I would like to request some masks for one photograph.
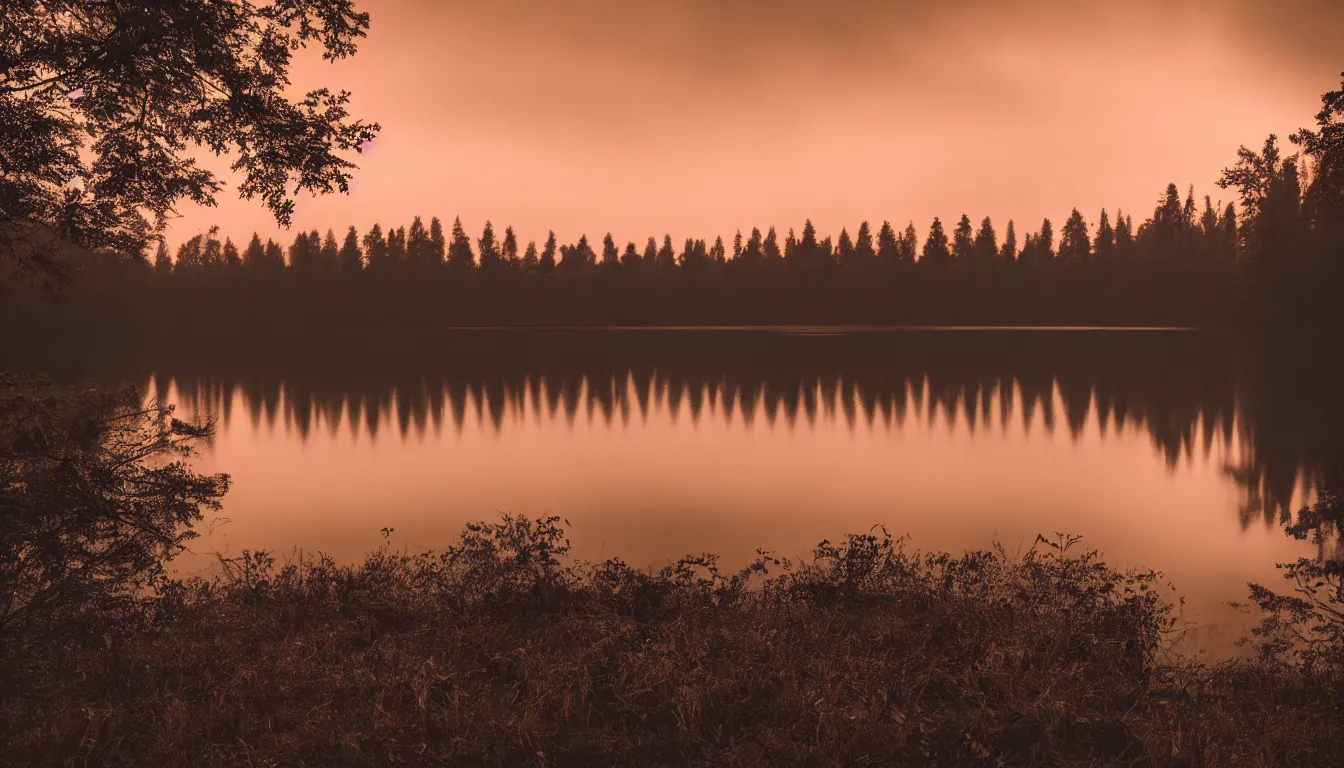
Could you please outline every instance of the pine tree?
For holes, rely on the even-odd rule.
[[[155,258],[153,264],[154,271],[159,274],[168,274],[172,272],[173,266],[166,243],[161,238],[158,242]],[[253,240],[257,240],[256,234]]]
[[[265,249],[258,234],[254,232],[253,236],[250,241],[243,255],[243,266],[250,269],[255,269],[264,267],[266,259]]]
[[[1008,263],[1012,263],[1016,261],[1018,256],[1017,242],[1017,238],[1014,221],[1010,219],[1007,226],[1003,243],[999,256],[1001,260]]]
[[[889,221],[884,221],[879,231],[877,242],[877,258],[884,264],[894,264],[898,259],[899,248],[897,236]]]
[[[917,232],[911,220],[903,232],[898,249],[898,263],[913,264],[919,249],[919,242]]]
[[[947,237],[940,219],[936,216],[931,225],[929,234],[925,241],[920,262],[926,266],[941,266],[950,262],[951,254]]]
[[[406,247],[407,235],[405,227],[400,227],[389,232],[387,240],[387,263],[394,268],[404,266],[407,261],[407,252]]]
[[[655,236],[650,236],[647,241],[643,254],[643,259],[644,263],[650,266],[654,265],[658,259],[658,248]]]
[[[333,230],[329,228],[323,241],[320,253],[320,260],[321,264],[324,269],[333,269],[338,265],[339,259],[339,248],[336,241]],[[228,244],[226,242],[226,259],[227,257],[227,248]]]
[[[408,232],[406,245],[407,255],[407,265],[421,269],[426,266],[432,261],[430,235],[424,225],[420,216],[415,216]]]
[[[361,271],[363,267],[363,255],[361,251],[358,233],[354,226],[350,226],[348,230],[338,256],[341,267],[349,271]]]
[[[765,257],[765,252],[761,233],[759,228],[753,228],[751,234],[740,258],[746,263],[751,264],[756,264],[762,261]]]
[[[1060,258],[1069,261],[1087,261],[1091,255],[1091,247],[1087,224],[1078,209],[1074,208],[1061,231],[1059,254]]]
[[[448,262],[450,266],[460,270],[470,269],[475,266],[475,259],[471,247],[470,240],[466,234],[459,217],[456,217],[451,232],[451,241],[448,247]]]
[[[1103,208],[1100,215],[1096,233],[1093,244],[1093,251],[1098,261],[1105,263],[1113,260],[1115,248],[1115,233],[1110,223],[1107,211]]]
[[[799,260],[804,263],[810,263],[818,259],[820,255],[820,250],[816,235],[816,230],[810,219],[806,219],[801,238],[797,246],[797,255]]]
[[[741,258],[743,253],[743,238],[741,230],[739,229],[735,233],[733,248],[733,260],[738,262]]]
[[[482,234],[477,243],[480,264],[483,269],[494,270],[501,265],[501,257],[491,221],[487,220],[483,228]]]
[[[1122,211],[1117,210],[1115,229],[1115,243],[1114,256],[1119,261],[1126,261],[1133,258],[1135,245],[1133,235],[1132,218],[1124,215]]]
[[[609,231],[605,236],[603,241],[602,256],[602,265],[607,268],[614,269],[619,266],[619,253],[612,234]]]
[[[710,248],[709,255],[710,260],[716,264],[723,264],[726,260],[726,248],[721,236],[717,236],[714,245]]]
[[[387,268],[387,245],[381,226],[375,223],[365,236],[363,244],[369,270],[382,270]]]
[[[869,221],[862,221],[856,234],[855,245],[855,253],[856,261],[860,264],[870,264],[874,259],[876,254],[874,248],[873,237],[871,231]]]
[[[539,254],[535,241],[529,241],[522,257],[522,268],[526,271],[533,271],[537,269],[539,262]]]
[[[847,266],[853,266],[855,255],[855,247],[846,228],[842,227],[839,237],[837,250],[840,263]]]
[[[634,241],[629,241],[620,258],[621,266],[628,268],[636,268],[640,263],[640,255],[637,247]]]
[[[762,243],[762,257],[764,261],[774,263],[780,262],[783,257],[778,243],[778,239],[775,227],[770,226]]]
[[[954,231],[953,237],[952,256],[957,262],[965,264],[974,259],[973,228],[969,215],[963,214],[960,219]]]
[[[238,249],[231,239],[226,238],[222,250],[222,255],[224,266],[231,269],[235,269],[241,267],[242,263]]]
[[[676,267],[676,256],[670,235],[666,234],[665,235],[662,245],[657,254],[657,261],[659,266],[665,269],[670,269]]]
[[[445,262],[446,252],[446,242],[441,222],[437,217],[433,217],[431,221],[428,252],[427,250],[428,260],[432,266],[440,266]]]
[[[986,264],[992,262],[998,254],[997,236],[990,217],[985,217],[982,222],[973,242],[973,251],[977,261]]]
[[[1036,243],[1039,253],[1039,257],[1043,260],[1053,260],[1055,256],[1053,226],[1047,217],[1043,222],[1039,235],[1036,239]]]
[[[286,265],[283,248],[277,243],[268,238],[265,248],[264,262],[267,267],[277,270],[285,268]]]
[[[557,265],[556,259],[557,241],[554,231],[550,231],[539,260],[538,265],[538,270],[544,274],[554,271]]]
[[[506,266],[516,266],[519,260],[518,245],[518,241],[515,233],[511,225],[506,226],[505,235],[501,245],[501,256]]]

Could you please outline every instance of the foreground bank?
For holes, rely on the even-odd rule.
[[[741,572],[720,573],[711,557],[688,558],[659,572],[640,571],[615,560],[596,565],[566,564],[567,542],[557,520],[510,519],[468,527],[457,545],[440,554],[409,556],[385,548],[352,568],[319,559],[278,566],[265,554],[228,561],[215,580],[160,584],[156,596],[137,601],[99,631],[48,629],[32,642],[12,637],[3,656],[2,761],[134,764],[762,765],[1018,764],[1111,765],[1332,765],[1343,733],[1338,670],[1281,645],[1249,660],[1206,669],[1165,654],[1173,625],[1168,589],[1156,573],[1117,572],[1065,540],[1044,541],[1020,558],[992,550],[956,556],[911,554],[880,530],[821,545],[808,563],[787,563],[765,556]]]

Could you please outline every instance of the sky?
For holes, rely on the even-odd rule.
[[[349,196],[299,197],[292,231],[280,230],[258,201],[238,201],[227,157],[201,156],[228,184],[214,209],[183,204],[167,235],[171,246],[214,225],[242,243],[255,231],[288,245],[296,230],[407,226],[414,216],[460,219],[474,239],[487,219],[538,243],[553,229],[563,243],[612,232],[619,243],[669,233],[675,242],[776,226],[782,234],[812,218],[823,237],[866,221],[914,222],[922,235],[933,218],[992,217],[1001,232],[1010,217],[1024,233],[1048,216],[1058,225],[1076,205],[1092,223],[1102,207],[1146,219],[1168,182],[1230,201],[1214,183],[1242,144],[1258,147],[1271,131],[1285,135],[1311,122],[1323,92],[1338,87],[1344,65],[1344,3],[1337,0],[939,0],[357,0],[373,21],[357,56],[334,64],[303,54],[292,72],[296,94],[320,86],[353,91],[353,115],[382,123],[382,133],[355,160],[359,164]]]

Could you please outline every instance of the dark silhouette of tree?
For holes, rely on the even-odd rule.
[[[264,256],[264,264],[266,268],[278,271],[286,266],[284,254],[282,247],[277,243],[272,240],[268,239],[265,247]]]
[[[911,220],[902,234],[898,249],[898,261],[903,264],[914,264],[916,260],[916,255],[919,251],[919,241],[917,232]],[[941,232],[941,223],[938,228]]]
[[[628,268],[638,268],[641,263],[641,256],[634,241],[629,240],[620,258],[622,266]]]
[[[856,261],[856,250],[852,240],[846,229],[842,227],[839,237],[836,251],[838,259],[841,265],[851,268],[857,266]]]
[[[884,265],[893,265],[898,262],[899,245],[896,234],[889,221],[884,221],[879,231],[877,239],[877,259]]]
[[[321,266],[325,269],[333,269],[338,265],[339,259],[339,248],[332,229],[329,228],[322,242],[320,254],[320,260]],[[228,259],[228,248],[230,244],[226,242],[225,251],[226,263]]]
[[[424,225],[421,217],[415,216],[407,233],[406,244],[407,257],[406,261],[408,266],[420,269],[434,265],[435,260],[431,252],[430,234]]]
[[[1117,261],[1124,263],[1130,262],[1134,259],[1135,245],[1133,230],[1132,219],[1124,215],[1122,211],[1117,210],[1115,229],[1115,256]]]
[[[862,221],[856,234],[855,243],[855,260],[862,265],[869,265],[874,261],[876,254],[869,221]]]
[[[762,242],[762,252],[763,260],[769,263],[778,263],[782,261],[783,255],[778,244],[778,239],[775,227],[772,226],[768,228],[765,238]]]
[[[0,252],[30,276],[63,274],[50,234],[88,248],[107,248],[134,255],[163,230],[177,203],[184,199],[210,206],[222,185],[187,155],[189,144],[234,153],[241,197],[260,198],[283,226],[289,224],[297,191],[319,194],[346,190],[352,165],[343,155],[373,138],[379,126],[347,119],[348,93],[319,89],[293,101],[288,73],[293,50],[314,43],[329,60],[351,55],[368,27],[368,15],[355,12],[352,0],[290,0],[282,4],[203,3],[198,0],[162,0],[135,3],[48,0],[4,5],[5,60],[0,65],[0,157],[5,158],[0,183]]]
[[[602,265],[610,269],[616,269],[619,265],[619,252],[612,235],[609,231],[605,236],[603,241],[602,256]]]
[[[953,259],[964,264],[974,260],[973,229],[969,215],[963,214],[954,230],[952,252]]]
[[[977,231],[973,245],[973,251],[975,260],[980,263],[990,263],[998,256],[998,247],[997,236],[990,217],[985,217]]]
[[[368,270],[384,270],[388,268],[388,258],[387,243],[380,225],[375,223],[364,238],[363,245],[364,255],[367,260]]]
[[[672,269],[676,267],[676,254],[673,247],[670,234],[666,234],[662,244],[657,254],[657,262],[660,268],[665,269]]]
[[[1098,261],[1105,263],[1113,262],[1115,249],[1115,232],[1111,225],[1107,211],[1103,208],[1100,213],[1097,229],[1093,244],[1093,252]]]
[[[406,245],[407,239],[406,230],[404,226],[388,231],[386,255],[386,260],[389,267],[396,268],[404,266],[407,262],[407,250]]]
[[[441,221],[436,216],[431,219],[428,253],[429,263],[435,267],[444,265],[446,256],[446,242]]]
[[[739,260],[748,265],[757,265],[765,260],[765,251],[761,232],[759,228],[753,228],[750,236],[739,258]]]
[[[733,243],[733,253],[732,257],[734,261],[740,261],[743,253],[743,237],[740,229],[736,231]]]
[[[1015,224],[1013,220],[1009,220],[1006,230],[1002,248],[999,255],[1001,260],[1007,263],[1014,263],[1018,255],[1018,248],[1017,237],[1015,229]]]
[[[501,256],[506,266],[513,267],[518,266],[519,261],[518,242],[517,237],[511,225],[506,226],[504,238],[501,244]]]
[[[1305,215],[1310,220],[1320,249],[1330,264],[1330,279],[1338,287],[1344,268],[1344,72],[1340,90],[1330,91],[1322,96],[1322,108],[1315,117],[1316,129],[1302,128],[1289,138],[1311,162],[1312,179],[1305,193],[1303,202]]]
[[[300,231],[296,235],[288,250],[288,257],[290,266],[296,269],[310,269],[316,266],[317,259],[320,252],[320,243],[311,243],[308,233]]]
[[[555,270],[557,266],[556,256],[557,246],[557,240],[554,232],[550,231],[544,246],[538,264],[539,271],[544,274],[549,274]]]
[[[534,271],[538,268],[539,262],[539,253],[535,241],[529,241],[522,258],[522,268],[526,271]]]
[[[338,260],[342,268],[351,272],[357,272],[363,270],[363,256],[357,230],[354,226],[350,226],[344,240],[338,256]]]
[[[947,265],[952,258],[948,243],[948,239],[940,219],[936,216],[931,225],[929,234],[925,240],[921,256],[921,263],[926,266],[934,267]]]
[[[153,265],[154,271],[159,274],[167,274],[171,272],[173,266],[166,243],[162,240],[159,240]],[[260,249],[260,242],[256,235],[254,235],[254,240]]]
[[[658,260],[658,247],[655,237],[650,236],[647,241],[642,257],[645,264],[651,266],[655,265]]]
[[[223,262],[225,266],[231,269],[235,269],[241,267],[242,263],[238,249],[231,239],[226,238],[223,246],[222,253]]]
[[[448,247],[447,259],[449,266],[460,271],[469,269],[475,266],[475,259],[469,238],[466,234],[459,217],[456,217],[451,232],[451,241]]]
[[[482,234],[477,243],[480,265],[483,269],[494,271],[503,265],[497,242],[491,221],[487,220],[483,228]]]
[[[1078,209],[1074,208],[1061,231],[1059,251],[1059,257],[1067,261],[1077,262],[1089,260],[1091,256],[1091,243],[1087,225]]]

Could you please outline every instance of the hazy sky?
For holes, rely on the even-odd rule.
[[[675,241],[776,225],[782,234],[810,216],[824,235],[862,221],[915,222],[922,235],[932,217],[993,216],[1000,229],[1012,217],[1023,231],[1048,215],[1058,223],[1077,205],[1092,223],[1103,206],[1146,218],[1167,182],[1230,200],[1214,183],[1240,144],[1259,145],[1270,131],[1285,134],[1311,121],[1323,92],[1338,86],[1344,63],[1344,3],[1337,0],[1076,0],[549,0],[360,0],[373,19],[369,36],[356,57],[333,65],[308,56],[295,66],[296,89],[325,85],[353,90],[355,115],[381,122],[384,131],[361,157],[351,195],[299,200],[294,225],[308,229],[406,225],[414,215],[461,218],[474,239],[487,218],[540,242],[551,228],[565,241],[612,232],[620,242],[671,232]],[[256,231],[289,243],[294,233],[280,231],[259,203],[238,201],[231,184],[213,210],[184,205],[168,237],[171,245],[216,223],[238,242]],[[227,172],[228,159],[210,157],[206,166]]]

